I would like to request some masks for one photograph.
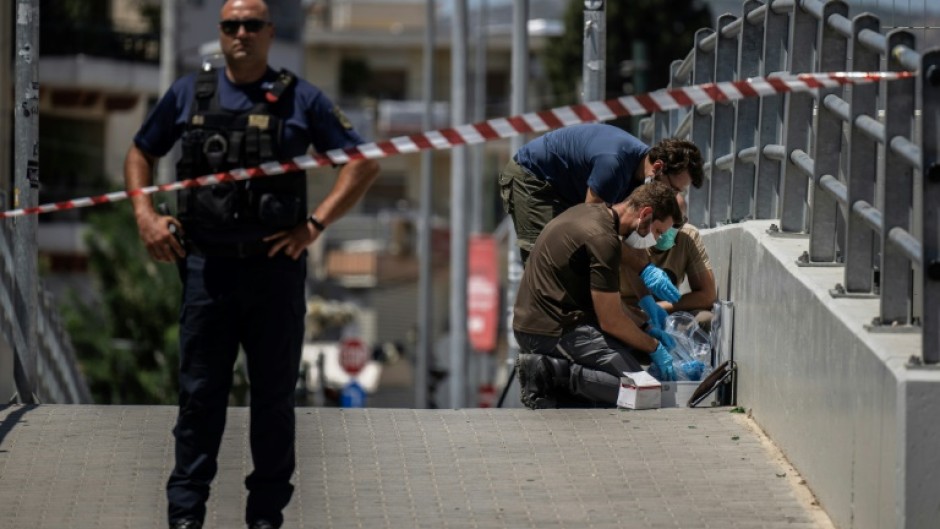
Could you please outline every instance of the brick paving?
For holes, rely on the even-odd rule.
[[[441,410],[301,408],[297,409],[298,457],[294,499],[285,513],[287,528],[712,528],[831,528],[829,521],[794,478],[793,472],[748,424],[749,420],[724,408],[696,410],[678,408],[637,412],[612,410]],[[174,407],[41,405],[0,407],[0,528],[159,528],[166,527],[164,485],[173,457],[171,430],[175,417]],[[205,527],[243,528],[244,477],[250,470],[247,409],[231,408]]]

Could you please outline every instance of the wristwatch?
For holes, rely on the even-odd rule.
[[[307,217],[307,222],[314,226],[317,230],[321,232],[325,231],[326,226],[312,213]]]

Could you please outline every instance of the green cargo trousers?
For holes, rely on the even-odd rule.
[[[518,164],[515,160],[511,160],[499,175],[500,193],[505,210],[513,220],[522,262],[525,265],[536,239],[548,222],[573,205],[563,202],[556,194],[550,183],[540,179]]]

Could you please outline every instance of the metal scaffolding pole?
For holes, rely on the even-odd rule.
[[[479,8],[475,32],[473,106],[474,113],[473,118],[474,123],[486,120],[486,78],[487,22],[488,0],[481,0]],[[472,147],[470,203],[472,208],[470,214],[471,221],[470,226],[470,233],[481,233],[483,229],[483,177],[485,144],[479,144]]]
[[[529,9],[528,0],[513,0],[511,75],[511,115],[519,115],[525,113],[528,87],[529,55],[528,40],[528,17]],[[507,239],[507,285],[505,298],[507,345],[507,362],[512,366],[519,353],[519,349],[512,330],[513,312],[516,296],[523,271],[514,229],[509,229]],[[522,135],[511,137],[510,144],[511,157],[524,145],[526,138]],[[510,367],[510,374],[497,406],[501,407],[515,375],[515,367]]]
[[[39,0],[19,0],[17,5],[16,26],[14,177],[14,208],[31,207],[38,205],[39,167],[38,123],[39,113],[39,91],[38,72],[39,50]],[[38,299],[37,252],[37,216],[29,215],[14,220],[13,252],[15,276],[14,303],[14,325],[19,326],[23,340],[14,344],[15,354],[15,380],[20,401],[24,403],[35,403],[37,364],[36,352],[38,348],[36,327]]]
[[[603,0],[584,0],[583,85],[582,102],[603,100],[605,96],[606,42],[606,17],[605,4]]]
[[[171,86],[176,77],[177,39],[177,0],[162,0],[161,23],[161,40],[159,72],[159,89],[161,94],[165,93]],[[159,159],[156,182],[161,183],[170,183],[173,179],[173,156],[165,156]]]
[[[478,10],[474,32],[473,119],[474,123],[486,120],[486,75],[487,21],[488,0],[481,0],[478,5]],[[484,193],[485,143],[471,146],[470,183],[469,193],[471,210],[469,215],[470,221],[469,231],[473,234],[483,234]],[[468,380],[472,382],[471,389],[476,396],[476,400],[471,399],[469,405],[479,404],[479,389],[481,385],[490,381],[491,375],[491,356],[470,347],[470,357],[468,361]]]
[[[433,192],[433,150],[423,150],[421,160],[421,176],[418,254],[420,271],[419,280],[418,317],[418,337],[414,377],[415,385],[415,408],[426,408],[428,403],[428,372],[430,359],[433,354],[433,268],[431,243]],[[427,0],[425,37],[423,63],[423,80],[424,114],[422,122],[423,131],[433,130],[434,90],[435,63],[434,59],[436,34],[435,0]]]
[[[468,347],[466,322],[467,318],[467,255],[468,231],[466,210],[467,184],[466,174],[467,152],[465,145],[452,149],[451,168],[451,265],[450,316],[451,349],[450,354],[450,404],[452,408],[460,408],[464,406],[466,394],[466,380],[465,371]],[[456,0],[452,17],[451,78],[451,116],[454,127],[466,123],[466,105],[467,61],[466,55],[467,33],[467,0]]]

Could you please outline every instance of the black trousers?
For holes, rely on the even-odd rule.
[[[582,324],[558,337],[538,335],[517,331],[513,332],[521,351],[530,354],[542,354],[564,359],[571,362],[568,384],[568,391],[573,395],[606,404],[616,404],[620,387],[620,377],[623,372],[634,372],[643,370],[639,358],[645,354],[632,349],[612,336],[600,330],[596,325]]]
[[[293,490],[290,480],[295,468],[295,436],[294,391],[298,375],[304,330],[306,258],[295,261],[281,254],[271,259],[263,255],[248,258],[208,257],[190,254],[180,265],[183,293],[180,321],[180,374],[179,415],[174,429],[176,456],[175,465],[167,484],[168,514],[170,522],[188,518],[204,520],[211,482],[217,472],[217,458],[226,420],[226,409],[233,378],[233,369],[240,345],[246,354],[250,391],[250,441],[254,470],[244,481],[249,492],[246,513],[246,523],[264,518],[279,527],[283,522],[282,510],[290,500]]]

